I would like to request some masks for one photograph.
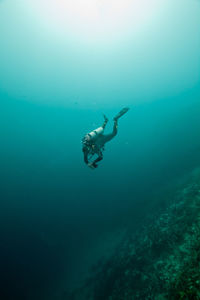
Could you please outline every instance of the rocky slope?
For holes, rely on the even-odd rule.
[[[161,299],[200,299],[200,169],[196,169],[177,183],[172,185],[165,193],[160,195],[160,202],[158,201],[153,204],[154,208],[137,231],[127,230],[126,236],[116,249],[114,254],[108,259],[94,266],[93,271],[90,276],[81,287],[72,293],[67,299],[107,300]],[[164,202],[165,204],[161,209],[158,205]]]

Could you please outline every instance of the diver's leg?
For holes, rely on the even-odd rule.
[[[118,130],[118,125],[117,120],[114,121],[113,130],[111,134],[103,135],[102,140],[103,138],[103,142],[104,144],[108,142],[114,138],[117,134]]]
[[[108,122],[108,118],[104,115],[103,114],[104,118],[104,122],[102,126],[103,128],[104,130]]]
[[[114,122],[113,131],[111,134],[103,135],[103,139],[104,143],[105,143],[111,140],[117,135],[118,123],[118,119],[124,115],[129,109],[130,108],[126,107],[124,108],[113,118]]]
[[[117,120],[115,120],[113,126],[113,132],[112,133],[113,137],[117,135],[118,129],[118,124]]]

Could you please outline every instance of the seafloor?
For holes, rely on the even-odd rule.
[[[142,221],[137,231],[130,227],[127,231],[124,237],[111,256],[95,265],[89,277],[85,280],[84,284],[66,296],[66,299],[77,300],[83,299],[92,300],[118,300],[151,299],[200,299],[200,168],[197,168],[177,181],[165,188],[158,198],[152,201],[151,210]]]

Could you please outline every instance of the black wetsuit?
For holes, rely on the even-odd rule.
[[[99,156],[93,161],[92,165],[93,165],[95,169],[98,165],[96,164],[103,159],[103,155],[102,151],[104,150],[104,145],[115,137],[117,133],[117,129],[118,125],[117,126],[117,121],[114,121],[114,124],[112,133],[108,134],[99,134],[97,138],[96,138],[94,142],[84,145],[82,151],[83,149],[84,157],[84,161],[87,165],[89,163],[88,159],[88,155],[93,155],[97,154]]]

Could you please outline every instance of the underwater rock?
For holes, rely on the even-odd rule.
[[[155,213],[147,216],[137,231],[132,232],[128,230],[127,238],[123,240],[116,250],[114,255],[102,262],[95,270],[95,274],[90,277],[90,281],[84,284],[82,290],[87,297],[80,299],[103,300],[111,300],[158,299],[162,300],[167,299],[200,299],[200,192],[200,169],[198,168],[189,174],[181,183],[173,184],[170,189],[169,194],[168,204],[164,210],[159,212],[157,208],[158,203],[155,203]],[[78,296],[73,299],[80,300]]]

